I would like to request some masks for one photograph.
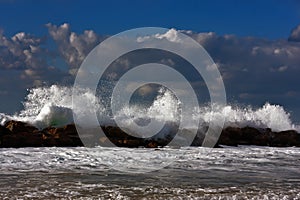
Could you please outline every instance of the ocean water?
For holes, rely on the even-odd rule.
[[[216,149],[200,147],[187,147],[175,148],[167,147],[158,149],[128,148],[81,147],[75,148],[38,148],[0,149],[0,199],[300,199],[300,148],[280,148],[240,146],[235,148],[224,148]],[[27,122],[36,126],[41,129],[50,126],[62,126],[73,122],[72,91],[72,87],[53,86],[31,89],[24,103],[24,109],[14,115],[0,113],[0,123],[2,124],[11,119]],[[199,128],[203,128],[212,120],[218,120],[220,116],[225,117],[225,126],[234,126],[239,127],[250,126],[258,128],[270,128],[274,131],[280,131],[294,129],[300,131],[299,125],[290,119],[290,114],[281,106],[267,103],[260,108],[242,107],[233,105],[221,106],[218,112],[212,112],[210,106],[204,105],[198,108],[190,108],[187,116],[182,116],[186,121],[200,120]],[[90,116],[89,107],[97,111],[98,119],[103,125],[111,123],[112,119],[117,119],[129,127],[141,119],[174,122],[178,120],[178,108],[181,104],[167,91],[160,91],[150,107],[129,106],[123,108],[113,117],[108,114],[105,104],[88,90],[80,90],[80,97],[91,104],[79,106],[79,115]]]
[[[89,148],[84,147],[72,148],[35,148],[1,149],[0,158],[0,199],[7,199],[300,199],[300,150],[296,148],[271,148],[242,146],[235,148],[225,148],[215,149],[199,147],[174,148],[152,149],[105,148],[101,147]],[[170,156],[174,161],[164,168],[146,173],[137,173],[155,162],[164,162]],[[132,169],[134,173],[127,173],[128,169]],[[142,160],[143,165],[135,165]],[[117,164],[118,170],[113,169]]]

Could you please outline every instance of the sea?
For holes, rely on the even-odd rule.
[[[167,146],[162,148],[128,148],[95,146],[97,147],[76,147],[4,148],[0,149],[0,199],[266,199],[300,199],[300,149],[295,147],[282,148],[246,146],[215,148],[182,146],[178,147]],[[9,120],[17,120],[27,122],[41,129],[50,126],[62,126],[73,122],[72,103],[72,88],[54,85],[47,87],[30,89],[24,103],[24,109],[13,115],[0,113],[0,121],[2,125]],[[218,116],[225,116],[224,126],[235,126],[239,127],[250,126],[258,128],[270,128],[274,131],[280,131],[293,129],[299,131],[299,126],[290,119],[290,114],[280,105],[265,103],[261,108],[254,108],[247,106],[226,105],[217,113],[213,112],[206,106],[196,109],[191,109],[188,120],[200,119],[200,126],[206,125],[209,120],[218,119]],[[168,91],[161,91],[150,107],[146,109],[139,109],[135,107],[128,107],[120,110],[116,118],[123,119],[124,115],[130,115],[139,119],[146,116],[151,119],[168,121],[177,120],[177,107],[178,103]],[[90,91],[82,91],[82,98],[91,98],[91,102],[100,115],[98,119],[104,123],[109,123],[109,117],[105,117],[105,107],[94,101]],[[128,126],[135,121],[126,119]],[[81,108],[89,107],[86,105]]]
[[[280,148],[241,146],[235,147],[214,149],[201,147],[191,147],[176,149],[166,147],[161,149],[147,149],[105,148],[101,147],[89,148],[84,147],[70,148],[35,148],[1,149],[0,163],[0,199],[7,199],[266,199],[300,199],[300,150],[296,148]],[[165,158],[172,156],[173,162],[163,168],[148,172],[142,170],[148,170],[154,162],[164,162]],[[144,164],[137,165],[140,161]],[[114,166],[118,165],[117,170]]]

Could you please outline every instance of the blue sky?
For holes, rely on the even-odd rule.
[[[236,0],[184,1],[167,0],[163,1],[156,0],[108,1],[95,1],[47,0],[43,1],[33,0],[0,0],[0,112],[13,113],[20,110],[26,93],[26,89],[40,86],[44,84],[64,84],[72,82],[75,72],[88,52],[106,37],[133,28],[153,26],[157,27],[174,28],[178,30],[191,30],[190,36],[199,42],[208,52],[218,65],[223,77],[229,102],[260,107],[266,102],[283,105],[288,111],[292,111],[292,117],[300,123],[300,110],[299,106],[300,98],[300,1],[294,0],[264,0],[240,1]]]
[[[288,37],[290,30],[298,24],[300,19],[300,1],[294,0],[281,1],[279,0],[266,0],[262,1],[258,0],[247,1],[229,0],[224,1],[218,0],[203,1],[191,0],[192,1],[153,0],[147,1],[143,0],[121,1],[92,1],[50,0],[43,1],[33,0],[2,0],[0,3],[0,15],[1,19],[0,26],[9,35],[22,31],[39,35],[44,34],[48,31],[42,26],[47,23],[60,24],[66,22],[72,24],[72,29],[76,32],[80,32],[86,29],[92,29],[101,34],[115,34],[121,31],[133,28],[147,26],[153,26],[191,30],[199,32],[210,31],[220,34],[235,34],[241,36],[252,36],[272,38],[283,38]]]

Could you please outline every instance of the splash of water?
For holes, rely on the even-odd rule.
[[[73,122],[72,107],[72,88],[55,85],[48,87],[30,89],[25,102],[23,103],[24,109],[18,114],[11,116],[4,114],[0,114],[0,121],[3,125],[5,121],[13,119],[30,123],[40,128],[51,126],[61,126]],[[293,124],[290,118],[290,114],[284,110],[282,106],[267,103],[260,108],[254,109],[250,107],[244,108],[228,105],[220,108],[218,112],[212,112],[209,106],[202,106],[199,108],[191,108],[188,116],[182,116],[183,120],[191,121],[199,118],[203,125],[208,123],[212,120],[217,120],[221,116],[225,116],[225,126],[234,126],[241,127],[250,126],[258,128],[270,128],[274,131],[280,131],[292,129],[300,130],[299,126]],[[127,121],[128,127],[132,123],[136,123],[138,119],[145,119],[147,118],[157,120],[175,122],[179,119],[179,111],[180,103],[169,90],[161,90],[159,94],[150,107],[146,108],[142,108],[137,106],[128,106],[119,111],[115,118],[121,118],[125,116],[132,116],[132,120]],[[83,105],[78,108],[82,115],[89,115],[89,110],[96,109],[100,115],[99,119],[104,123],[107,118],[105,108],[90,90],[80,90],[80,95],[86,102],[90,102],[90,105]]]
[[[228,105],[224,107],[217,109],[220,112],[212,112],[209,107],[200,107],[199,109],[195,109],[195,111],[193,114],[193,118],[201,118],[205,122],[209,122],[209,120],[218,120],[220,117],[220,115],[225,116],[225,122],[224,127],[232,126],[237,127],[242,127],[249,126],[259,128],[270,128],[274,131],[292,130],[291,129],[300,131],[300,127],[292,123],[290,117],[290,113],[284,110],[283,106],[277,105],[272,105],[267,102],[261,108],[255,109],[249,106],[245,108],[232,106],[233,105]]]
[[[72,100],[72,87],[68,87],[55,85],[48,87],[43,87],[30,89],[25,102],[23,103],[24,109],[18,114],[11,116],[3,114],[0,115],[0,121],[3,125],[7,120],[15,120],[27,122],[32,124],[41,129],[50,126],[57,126],[57,127],[72,123],[73,123]],[[95,109],[100,110],[100,104],[96,100],[94,95],[90,90],[86,89],[87,90],[80,90],[82,99],[89,99],[84,102],[90,102],[90,105],[82,105],[82,110],[81,114],[87,115],[84,108],[91,106]]]
[[[180,109],[180,103],[173,94],[170,90],[168,90],[161,88],[158,93],[158,95],[150,107],[146,108],[141,106],[130,105],[125,107],[121,110],[118,113],[115,117],[116,118],[127,120],[127,124],[129,125],[132,123],[136,123],[137,120],[142,119],[153,119],[159,121],[165,121],[174,122],[178,121],[180,112],[179,107]],[[130,116],[129,118],[126,116]]]

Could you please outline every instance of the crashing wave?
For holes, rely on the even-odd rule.
[[[7,121],[12,119],[21,121],[28,122],[40,128],[44,128],[50,126],[61,126],[73,122],[72,103],[72,87],[53,85],[53,86],[30,89],[25,102],[23,103],[24,109],[18,114],[11,116],[4,114],[0,114],[0,121],[2,125]],[[225,116],[225,127],[230,126],[234,126],[241,127],[250,126],[258,128],[270,128],[274,131],[281,131],[293,129],[300,131],[299,126],[292,123],[289,113],[285,111],[283,107],[279,105],[273,105],[269,103],[265,103],[261,108],[255,109],[248,107],[244,108],[236,106],[229,105],[221,107],[218,112],[212,112],[210,106],[207,105],[191,109],[188,116],[182,116],[185,120],[190,121],[197,119],[201,120],[203,126],[208,124],[212,120],[217,120],[221,116]],[[171,122],[176,122],[179,118],[180,113],[178,108],[181,103],[167,90],[160,90],[159,94],[153,102],[151,106],[147,108],[143,108],[135,106],[131,106],[125,107],[118,112],[114,119],[122,120],[124,117],[124,123],[130,127],[131,123],[136,123],[142,119],[147,119]],[[90,90],[80,90],[80,97],[86,100],[83,102],[90,102],[90,105],[83,105],[78,108],[82,114],[88,115],[91,113],[86,113],[87,107],[90,109],[96,109],[98,114],[98,119],[103,120],[99,123],[106,125],[107,119],[105,106],[101,104]],[[126,116],[132,116],[129,120]]]

